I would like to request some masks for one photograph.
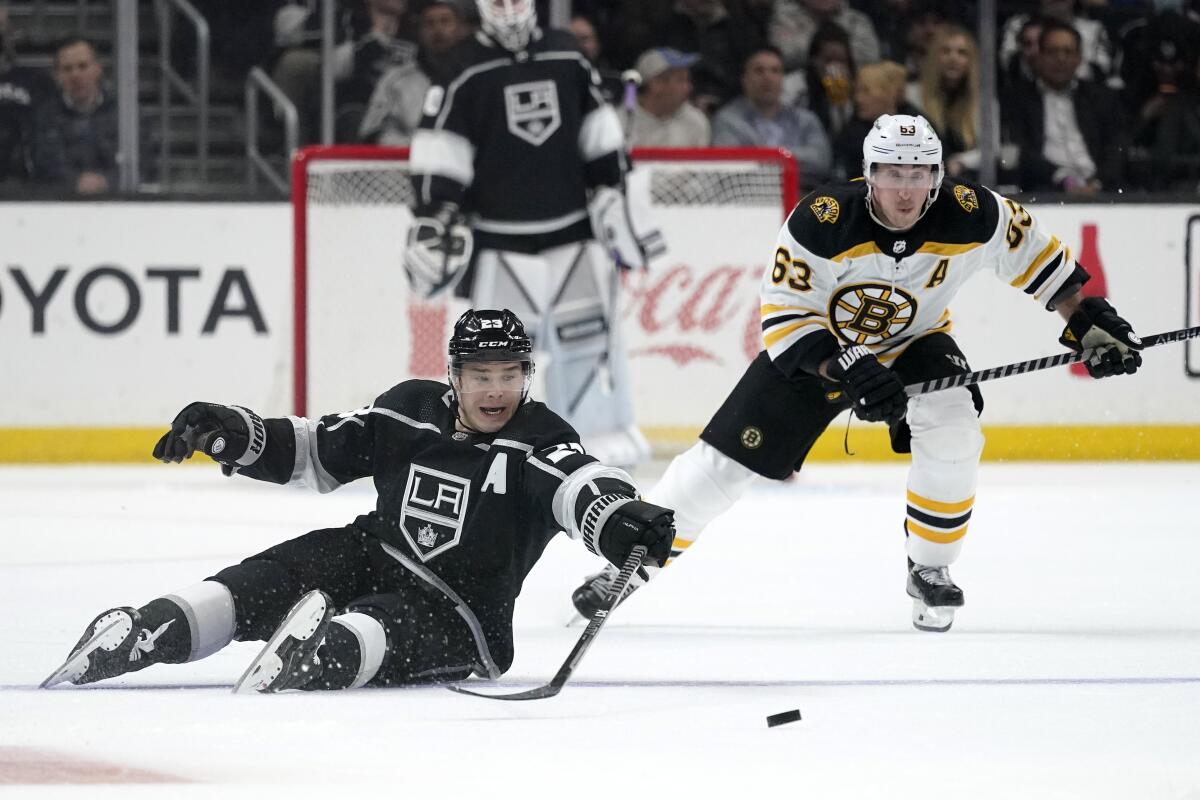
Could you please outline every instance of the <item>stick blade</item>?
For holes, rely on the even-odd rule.
[[[490,694],[478,692],[464,688],[460,685],[448,684],[444,687],[457,693],[487,699],[517,701],[540,699],[556,696],[561,690],[562,686],[551,684],[520,692],[505,694]]]

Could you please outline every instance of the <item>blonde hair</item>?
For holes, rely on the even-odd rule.
[[[876,92],[889,94],[892,98],[893,107],[897,107],[904,98],[904,94],[906,82],[906,72],[903,66],[895,62],[889,61],[880,61],[860,67],[855,80]]]
[[[951,131],[955,132],[967,150],[974,148],[978,142],[977,119],[979,100],[978,55],[975,39],[971,32],[960,26],[952,24],[942,24],[937,27],[921,67],[919,79],[922,109],[926,117],[943,138]],[[943,45],[948,39],[962,37],[968,44],[969,55],[964,90],[951,100],[942,84],[938,63],[938,55]]]

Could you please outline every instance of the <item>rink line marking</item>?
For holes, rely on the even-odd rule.
[[[0,746],[0,785],[10,784],[39,785],[64,784],[140,784],[189,783],[187,779],[158,772],[75,757],[69,754],[35,748],[11,746]]]
[[[1135,677],[1065,678],[922,678],[900,679],[829,679],[761,681],[684,680],[680,681],[652,680],[572,681],[571,686],[583,688],[679,688],[684,689],[801,688],[944,686],[982,686],[1131,685],[1177,685],[1200,684],[1200,676],[1156,677]],[[479,685],[512,688],[541,685],[532,680],[497,683],[480,681]]]

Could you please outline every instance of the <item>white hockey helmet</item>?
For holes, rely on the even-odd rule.
[[[863,174],[868,187],[867,204],[873,218],[883,224],[874,214],[871,201],[871,189],[880,185],[874,173],[875,166],[881,164],[916,165],[931,165],[928,187],[928,196],[921,212],[922,217],[937,197],[944,174],[943,151],[940,139],[930,123],[922,116],[884,114],[877,118],[863,142]]]
[[[483,32],[509,51],[518,52],[526,48],[537,27],[536,9],[534,0],[476,0]]]

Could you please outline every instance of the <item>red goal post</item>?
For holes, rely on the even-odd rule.
[[[645,416],[652,438],[685,438],[706,420],[695,421],[701,409],[663,408],[657,380],[670,373],[677,393],[680,378],[705,393],[707,384],[726,392],[758,346],[751,318],[757,315],[757,281],[770,257],[778,227],[799,199],[799,176],[795,158],[780,148],[638,148],[632,152],[636,190],[648,192],[655,220],[663,230],[669,251],[651,270],[626,276],[623,287],[622,328],[631,357],[639,424]],[[292,161],[294,292],[292,389],[295,414],[322,413],[359,407],[385,388],[408,377],[444,378],[444,350],[455,302],[422,302],[408,295],[400,262],[406,228],[411,217],[406,148],[340,145],[303,148]],[[656,429],[677,428],[675,434],[655,437]]]

